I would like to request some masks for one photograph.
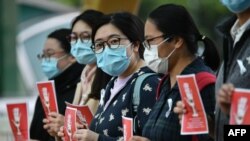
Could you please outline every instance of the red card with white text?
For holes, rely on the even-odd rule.
[[[93,114],[90,109],[88,105],[76,105],[66,102],[65,102],[67,106],[73,108],[77,109],[77,114],[76,112],[77,117],[77,121],[80,125],[81,124],[86,126],[84,127],[88,129],[90,125],[93,118]]]
[[[234,125],[234,124],[238,125],[242,125],[246,124],[249,125],[250,123],[250,90],[248,89],[242,89],[236,88],[233,93],[232,98],[231,106],[230,117],[230,124]]]
[[[46,117],[48,117],[48,115],[50,112],[54,112],[58,113],[57,99],[56,96],[54,81],[52,79],[51,81],[47,81],[37,82],[37,86],[39,94],[40,99],[44,110],[45,112]]]
[[[9,121],[15,141],[28,141],[29,139],[28,119],[27,103],[14,103],[12,104],[7,104],[7,109]]]
[[[76,117],[77,109],[69,107],[66,107],[64,122],[64,133],[65,141],[75,141],[77,140],[73,139],[73,136],[77,129],[76,124]]]
[[[208,126],[207,119],[203,104],[201,99],[200,94],[196,81],[194,73],[189,75],[179,75],[177,76],[177,80],[179,88],[181,95],[182,102],[183,102],[187,111],[183,116],[182,119],[181,130],[181,134],[184,135],[197,134],[201,134],[208,133]]]
[[[133,135],[133,119],[131,118],[126,117],[122,117],[123,131],[124,141],[129,141],[130,139]]]

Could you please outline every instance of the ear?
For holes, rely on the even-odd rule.
[[[179,48],[183,46],[184,42],[183,38],[179,37],[181,36],[176,36],[174,39],[174,46],[175,48]]]
[[[132,47],[134,52],[139,52],[140,43],[138,41],[133,43],[132,42]]]
[[[76,61],[77,60],[73,57],[75,56],[70,55],[69,54],[68,59],[70,63],[75,63]]]

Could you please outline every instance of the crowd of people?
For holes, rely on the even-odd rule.
[[[133,136],[129,141],[219,141],[223,141],[223,126],[229,123],[232,92],[236,88],[250,89],[250,83],[246,83],[250,78],[250,6],[250,0],[221,0],[222,5],[226,6],[235,15],[217,27],[222,36],[223,46],[223,58],[221,58],[213,41],[208,37],[200,32],[191,15],[184,6],[173,4],[164,4],[151,11],[144,23],[139,17],[128,12],[118,12],[106,14],[96,10],[86,10],[73,19],[70,29],[59,29],[49,34],[45,43],[42,54],[37,55],[41,62],[41,69],[50,81],[54,79],[59,113],[51,112],[46,119],[39,96],[36,102],[34,115],[30,127],[30,138],[35,141],[54,141],[64,140],[64,117],[66,106],[65,101],[77,105],[88,105],[94,117],[89,128],[79,125],[73,137],[80,141],[116,141],[123,140],[122,116],[131,117],[134,121]],[[210,132],[204,134],[190,135],[181,135],[181,121],[183,116],[187,111],[185,106],[181,99],[181,95],[176,76],[194,74],[198,77],[199,73],[203,73],[204,84],[199,88]],[[135,83],[142,78],[141,86]],[[242,64],[245,69],[242,71]]]

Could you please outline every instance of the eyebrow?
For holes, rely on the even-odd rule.
[[[112,34],[110,35],[104,39],[108,39],[107,40],[114,37],[121,37],[123,35],[117,34]],[[95,42],[98,41],[103,41],[103,38],[99,38],[95,40]]]
[[[81,31],[83,32],[79,32],[80,33],[78,34],[78,32],[72,32],[71,31],[71,35],[72,33],[77,35],[83,34],[85,33],[91,35],[91,31]]]

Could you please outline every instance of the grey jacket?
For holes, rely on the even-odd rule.
[[[225,22],[219,26],[218,27],[219,32],[222,33],[223,37],[223,46],[224,60],[218,73],[216,85],[216,93],[223,83],[231,83],[237,88],[241,88],[250,89],[250,26],[247,27],[247,29],[242,36],[240,40],[236,43],[234,47],[233,46],[233,40],[230,34],[230,30],[236,20],[236,17],[232,17],[232,18]],[[224,141],[223,137],[224,135],[223,131],[224,125],[229,123],[229,115],[225,115],[219,108],[217,104],[216,106],[215,117],[215,141]],[[240,64],[241,61],[243,63],[243,67]],[[242,68],[245,68],[245,72],[244,69]]]

